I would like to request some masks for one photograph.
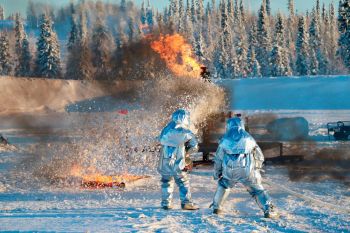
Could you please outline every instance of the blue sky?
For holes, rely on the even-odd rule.
[[[25,10],[29,0],[0,0],[0,5],[4,6],[5,10],[5,14],[8,15],[15,12],[20,12],[25,15]],[[295,7],[298,12],[304,12],[309,9],[311,9],[314,4],[316,0],[295,0]],[[271,6],[274,11],[280,10],[282,11],[286,11],[287,0],[271,0]],[[257,10],[262,0],[243,0],[246,6],[253,10]],[[39,2],[50,3],[54,5],[61,5],[66,4],[70,2],[70,0],[32,0]],[[151,0],[152,4],[160,8],[163,8],[170,1],[166,0]],[[321,2],[327,4],[327,5],[333,1],[338,4],[338,0],[321,0]],[[103,0],[109,2],[118,2],[121,0]],[[143,1],[141,0],[133,0],[139,4]],[[220,0],[216,0],[217,2]]]

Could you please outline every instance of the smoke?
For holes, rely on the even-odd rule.
[[[157,138],[161,130],[170,119],[171,113],[179,108],[184,108],[190,111],[192,120],[192,130],[200,135],[201,131],[201,125],[206,122],[210,115],[223,111],[225,107],[225,95],[222,89],[213,84],[204,82],[199,79],[176,77],[159,71],[156,78],[145,80],[109,82],[94,82],[97,88],[102,89],[106,98],[105,102],[99,102],[100,107],[105,104],[112,107],[108,102],[113,101],[117,104],[121,102],[126,103],[128,108],[127,114],[121,113],[113,109],[102,112],[88,112],[89,109],[76,107],[82,111],[69,114],[70,118],[76,123],[78,138],[63,142],[47,142],[47,137],[54,133],[52,128],[48,127],[45,134],[40,141],[29,149],[30,153],[21,163],[21,168],[23,172],[23,183],[27,183],[33,187],[32,180],[38,180],[37,185],[47,184],[51,185],[52,183],[59,184],[69,182],[72,169],[77,166],[81,167],[83,171],[94,171],[102,174],[111,175],[127,173],[142,174],[153,174],[157,168],[159,149]],[[90,99],[90,104],[94,103],[96,99]],[[27,122],[21,122],[17,124],[24,124],[27,128]],[[71,105],[79,105],[79,102]]]
[[[258,140],[271,142],[273,144],[283,143],[283,156],[287,161],[281,164],[287,168],[289,177],[293,181],[299,181],[318,182],[324,180],[338,180],[344,182],[344,184],[349,185],[350,163],[350,154],[347,142],[337,142],[327,143],[315,141],[308,134],[309,128],[308,123],[305,118],[300,117],[292,118],[281,118],[275,114],[269,113],[267,114],[256,114],[248,117],[248,126],[250,131]],[[288,156],[302,156],[305,158],[301,161],[288,161]],[[279,149],[273,150],[272,155],[270,151],[266,151],[265,156],[275,156],[279,154]]]

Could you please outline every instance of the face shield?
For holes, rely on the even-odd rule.
[[[190,113],[187,111],[183,109],[180,109],[176,111],[172,114],[172,121],[176,124],[176,128],[179,127],[183,127],[188,129],[190,126]]]
[[[231,130],[237,131],[241,131],[243,130],[244,132],[245,128],[244,123],[242,119],[238,117],[233,117],[235,118],[232,118],[227,121],[226,130],[229,131],[233,131]]]

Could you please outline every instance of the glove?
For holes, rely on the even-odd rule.
[[[220,173],[216,172],[214,172],[213,178],[215,179],[213,180],[217,180],[221,179],[222,175],[221,171]]]

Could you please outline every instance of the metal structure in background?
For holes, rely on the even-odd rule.
[[[211,74],[206,66],[201,66],[201,73],[200,75],[203,80],[207,82],[211,82]]]
[[[327,125],[329,140],[331,140],[331,136],[333,136],[335,140],[339,141],[343,141],[350,140],[350,121],[339,121],[337,122],[331,122],[327,124]]]

